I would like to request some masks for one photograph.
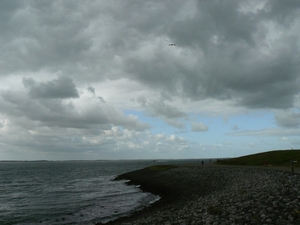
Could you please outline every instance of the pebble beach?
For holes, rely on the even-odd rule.
[[[169,225],[210,224],[214,225],[265,224],[287,225],[292,224],[300,224],[300,174],[276,170],[255,168],[212,166],[205,167],[197,166],[179,166],[160,171],[152,170],[147,168],[121,175],[116,179],[126,179],[131,181],[127,184],[141,185],[141,189],[161,196],[160,200],[152,205],[130,216],[122,218],[108,223],[110,225],[122,224],[127,225],[150,224]]]

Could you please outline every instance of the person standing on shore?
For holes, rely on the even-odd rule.
[[[201,163],[203,168],[204,162],[203,160]]]

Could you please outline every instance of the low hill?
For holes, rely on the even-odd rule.
[[[296,167],[300,166],[300,150],[275,150],[277,151],[272,151],[255,154],[233,158],[218,160],[217,160],[216,164],[225,165],[235,165],[256,166],[282,166],[286,167],[290,166],[290,162],[293,161],[298,161],[293,163]]]

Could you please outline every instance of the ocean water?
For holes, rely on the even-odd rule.
[[[125,185],[125,181],[111,181],[115,176],[127,172],[143,168],[150,165],[154,165],[152,161],[67,161],[63,162],[0,162],[0,225],[14,224],[23,225],[49,224],[53,225],[70,224],[85,224],[89,225],[98,222],[105,222],[126,215],[151,203],[159,199],[159,197],[149,193],[142,192],[138,187]]]
[[[126,181],[112,181],[116,176],[123,173],[143,168],[150,165],[163,164],[199,163],[202,161],[196,160],[169,160],[165,161],[139,160],[125,161],[67,161],[45,162],[0,162],[0,224],[3,225],[44,225],[81,224],[90,225],[96,222],[107,222],[116,218],[127,215],[152,203],[158,200],[159,196],[143,192],[136,186],[130,186],[125,184]]]

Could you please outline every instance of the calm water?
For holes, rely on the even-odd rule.
[[[77,161],[55,162],[0,162],[0,224],[6,225],[11,224],[25,225],[48,224],[54,225],[69,224],[85,224],[89,225],[95,222],[105,222],[126,215],[151,203],[159,199],[159,197],[151,194],[142,192],[138,187],[125,185],[125,181],[111,181],[115,176],[127,172],[143,168],[150,165],[195,162],[187,160],[181,161],[173,161],[155,162],[143,160],[144,161]]]

